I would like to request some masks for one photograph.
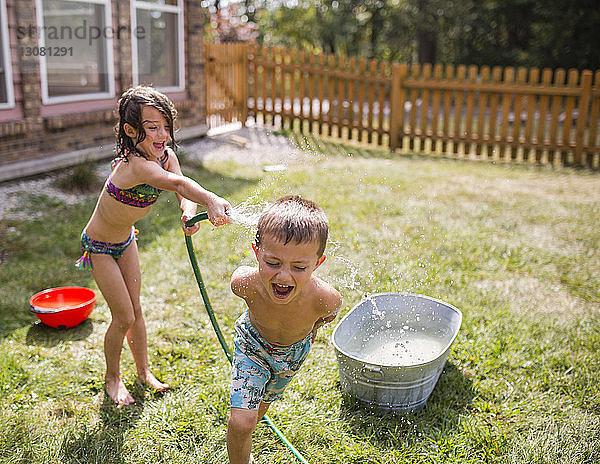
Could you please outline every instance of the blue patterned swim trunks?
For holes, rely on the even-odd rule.
[[[265,340],[252,325],[247,311],[237,319],[235,324],[234,349],[232,368],[231,395],[231,407],[256,410],[262,401],[269,403],[281,397],[285,389],[307,357],[311,347],[312,333],[302,340],[288,346],[280,346],[272,344]]]

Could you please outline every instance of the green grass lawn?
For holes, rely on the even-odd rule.
[[[282,173],[264,173],[260,168],[221,162],[203,166],[186,162],[183,171],[233,203],[271,201],[283,194],[298,193],[319,203],[327,212],[332,227],[327,261],[316,273],[343,292],[342,316],[361,300],[363,294],[388,291],[420,293],[446,301],[463,311],[463,323],[438,383],[424,410],[407,416],[372,412],[342,393],[330,335],[335,323],[322,330],[306,365],[291,384],[284,399],[271,407],[268,415],[310,463],[591,463],[600,461],[600,177],[591,173],[394,155],[306,139],[296,140],[313,158]],[[53,286],[82,285],[97,289],[89,273],[77,271],[72,264],[79,255],[78,237],[97,199],[94,192],[73,207],[44,196],[31,196],[23,208],[41,213],[27,221],[0,220],[0,463],[226,463],[225,434],[228,409],[229,367],[206,315],[187,255],[174,194],[163,195],[148,217],[138,223],[142,270],[142,301],[148,326],[150,362],[157,376],[173,386],[161,396],[136,385],[133,358],[125,348],[121,371],[137,402],[134,406],[118,409],[104,396],[102,342],[110,314],[101,295],[89,320],[70,330],[54,330],[39,324],[27,305],[34,292]],[[244,307],[229,291],[229,277],[236,266],[255,262],[250,247],[252,231],[236,224],[216,229],[206,223],[193,239],[208,293],[226,338],[230,341],[234,321]],[[294,457],[267,426],[259,426],[254,437],[254,453],[259,464],[294,463]]]

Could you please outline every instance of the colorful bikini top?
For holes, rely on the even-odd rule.
[[[115,186],[110,179],[109,179],[106,185],[106,192],[118,201],[127,205],[142,208],[148,207],[154,204],[163,190],[159,189],[148,184],[139,184],[127,189],[122,189]],[[117,157],[111,163],[111,168],[114,169],[118,163],[125,158]],[[164,162],[169,156],[166,154],[158,160],[162,168],[164,169]]]

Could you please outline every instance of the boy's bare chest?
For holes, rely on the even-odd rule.
[[[288,345],[296,342],[304,338],[312,329],[318,317],[313,307],[306,301],[304,305],[300,304],[280,305],[264,303],[249,306],[252,321],[261,334],[269,341],[283,345]]]

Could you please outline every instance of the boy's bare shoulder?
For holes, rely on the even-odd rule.
[[[317,310],[320,314],[325,315],[336,313],[341,305],[342,301],[340,293],[332,286],[328,283],[314,276],[313,287],[313,299]]]
[[[258,275],[258,268],[249,266],[241,266],[234,271],[231,278],[231,288],[234,294],[243,298],[255,293],[256,286]]]

